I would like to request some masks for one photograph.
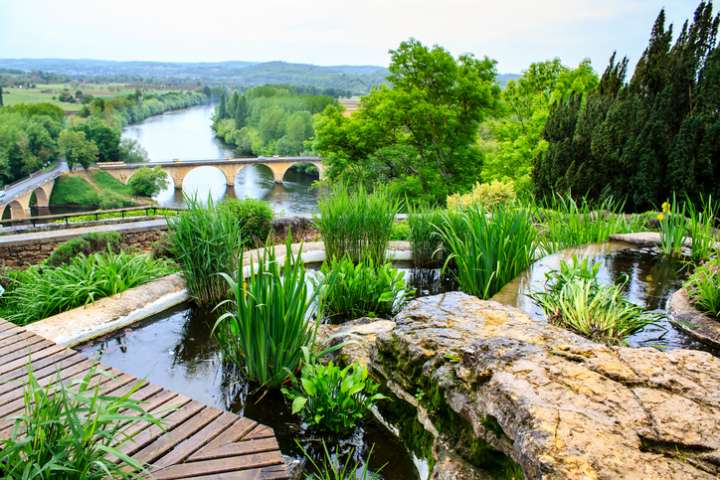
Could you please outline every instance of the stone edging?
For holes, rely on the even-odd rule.
[[[690,301],[687,290],[683,288],[675,292],[668,301],[667,306],[668,317],[671,322],[686,333],[701,341],[716,347],[720,348],[720,320],[716,320],[695,308]]]

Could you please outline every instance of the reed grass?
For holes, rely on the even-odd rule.
[[[361,185],[351,192],[345,184],[340,184],[318,202],[319,217],[314,218],[325,246],[326,258],[329,260],[349,257],[356,263],[365,258],[370,258],[377,266],[385,262],[386,251],[392,232],[394,220],[401,204],[384,189],[378,189],[369,194]]]
[[[122,453],[122,447],[135,437],[129,433],[128,427],[141,423],[161,426],[161,421],[146,412],[132,396],[144,383],[139,383],[128,389],[124,394],[116,396],[101,393],[99,384],[92,380],[99,375],[104,375],[93,368],[79,380],[69,385],[59,379],[45,388],[39,384],[32,371],[28,367],[27,382],[23,398],[24,412],[15,419],[10,437],[0,442],[0,473],[3,479],[11,480],[80,479],[86,480],[115,479],[137,479],[146,478],[144,465]]]
[[[688,233],[692,239],[691,254],[694,261],[705,261],[718,253],[718,243],[720,240],[715,227],[716,223],[716,219],[720,213],[720,206],[713,200],[712,196],[700,198],[700,207],[696,206],[693,202],[687,199],[686,204],[686,208]]]
[[[190,295],[197,305],[206,308],[211,307],[226,298],[228,291],[227,282],[217,274],[226,271],[233,275],[238,267],[238,258],[242,250],[242,238],[240,225],[229,209],[221,209],[208,198],[207,206],[203,206],[196,198],[186,197],[187,210],[168,220],[170,248],[180,267]]]
[[[311,347],[314,343],[318,322],[313,316],[319,317],[322,311],[322,305],[315,302],[316,295],[309,290],[300,251],[294,256],[291,246],[291,236],[286,241],[286,254],[282,263],[278,260],[272,247],[266,247],[256,262],[250,264],[248,277],[243,278],[242,272],[232,275],[223,272],[222,277],[229,287],[231,299],[220,304],[230,310],[218,318],[213,329],[226,359],[242,368],[247,378],[265,387],[279,387],[299,367],[302,357],[302,347]]]
[[[457,213],[443,213],[441,225],[435,226],[450,254],[442,267],[445,273],[453,263],[455,268],[451,270],[463,292],[486,299],[498,292],[504,285],[530,266],[535,257],[536,248],[538,244],[537,232],[533,224],[530,212],[522,208],[515,208],[500,204],[487,213],[479,207],[475,206]]]
[[[699,309],[715,317],[720,318],[720,259],[715,258],[698,267],[694,273],[689,278],[685,284],[689,296],[692,303]]]
[[[68,263],[57,267],[38,265],[6,275],[6,290],[1,298],[0,307],[0,315],[10,321],[19,325],[24,325],[95,301],[101,298],[111,296],[173,272],[176,268],[170,261],[163,259],[154,259],[146,254],[134,255],[123,252],[117,253],[106,252],[88,255],[80,254]]]
[[[672,203],[668,202],[663,203],[662,210],[658,215],[658,219],[660,228],[661,244],[661,249],[664,255],[674,257],[680,256],[682,253],[683,242],[687,233],[687,227],[685,215],[686,206],[677,202],[674,193]]]
[[[362,317],[379,317],[388,318],[398,312],[412,296],[414,292],[406,286],[403,273],[392,267],[390,263],[377,266],[368,257],[355,265],[349,257],[324,263],[321,268],[321,276],[315,282],[315,288],[320,296],[326,318],[335,323]]]
[[[413,265],[418,268],[425,268],[437,266],[442,264],[446,256],[446,252],[443,247],[442,238],[437,228],[443,221],[443,214],[442,210],[436,209],[423,209],[417,208],[410,211],[408,218],[408,222],[410,229],[410,239],[413,257]]]

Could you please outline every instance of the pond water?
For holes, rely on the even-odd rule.
[[[183,206],[183,193],[205,199],[210,195],[215,202],[225,198],[254,198],[268,201],[277,215],[308,215],[316,212],[317,194],[310,186],[316,177],[294,169],[288,172],[283,184],[276,184],[269,168],[261,166],[251,166],[239,172],[232,187],[228,187],[221,171],[212,167],[199,167],[188,174],[183,183],[182,191],[176,189],[172,184],[155,198],[161,206]],[[147,150],[150,161],[214,159],[238,157],[233,150],[216,139],[211,128],[214,105],[203,105],[170,112],[149,118],[140,123],[126,127],[121,136],[138,141]]]

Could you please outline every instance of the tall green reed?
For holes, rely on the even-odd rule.
[[[682,249],[687,231],[687,225],[685,215],[686,206],[677,202],[674,193],[672,203],[665,201],[662,206],[662,211],[658,214],[658,218],[660,229],[661,245],[661,249],[664,255],[671,256],[680,256],[682,253]]]
[[[502,287],[520,273],[529,267],[534,259],[538,243],[537,232],[533,224],[530,212],[526,209],[503,205],[498,205],[488,213],[478,207],[472,207],[456,213],[444,213],[442,223],[436,227],[449,253],[443,268],[446,272],[453,263],[453,272],[462,291],[486,299],[498,292]]]
[[[715,317],[720,318],[720,259],[716,258],[706,262],[695,270],[684,285],[692,302],[697,308]]]
[[[442,263],[446,254],[443,248],[442,239],[436,226],[440,225],[443,220],[443,211],[438,209],[428,209],[416,208],[410,210],[408,217],[408,222],[410,229],[410,239],[413,257],[413,265],[420,268],[436,266]]]
[[[238,267],[237,259],[242,249],[241,227],[230,210],[219,208],[209,197],[207,206],[203,206],[196,198],[186,197],[187,209],[175,217],[168,218],[169,240],[173,254],[180,267],[191,297],[200,306],[206,308],[211,307],[227,297],[228,286],[224,279],[219,276],[219,272],[235,272]]]
[[[145,411],[139,402],[131,397],[142,386],[142,382],[133,386],[121,395],[114,396],[101,393],[98,384],[92,380],[103,373],[93,368],[80,379],[69,384],[58,377],[55,383],[42,387],[29,367],[28,368],[27,382],[23,397],[25,409],[15,420],[10,438],[0,441],[0,473],[3,479],[13,480],[80,479],[86,480],[115,479],[137,479],[146,478],[146,470],[144,465],[122,453],[122,446],[134,439],[127,427],[140,423],[161,426],[161,421]]]
[[[377,265],[384,264],[387,246],[391,236],[394,219],[399,210],[399,202],[384,189],[378,189],[369,194],[361,185],[351,192],[346,185],[340,184],[333,188],[330,193],[318,202],[319,217],[314,218],[320,232],[325,248],[327,260],[338,259],[348,256],[356,263],[365,258],[370,258]]]
[[[691,249],[691,255],[694,261],[701,261],[706,260],[718,253],[718,243],[720,239],[715,228],[718,215],[720,214],[720,206],[716,203],[711,196],[701,198],[699,207],[694,204],[690,199],[686,199],[686,208],[688,233],[692,240]]]
[[[0,300],[0,315],[13,323],[24,325],[95,301],[124,291],[175,271],[174,265],[166,259],[155,259],[146,254],[136,255],[123,252],[113,253],[97,253],[86,256],[81,254],[74,258],[67,264],[55,267],[40,265],[30,267],[24,270],[13,272],[7,276],[6,291]]]
[[[308,288],[301,252],[293,255],[290,235],[286,243],[285,259],[281,262],[277,259],[274,248],[267,246],[257,259],[252,259],[248,268],[249,274],[244,279],[242,270],[234,275],[223,273],[222,277],[229,287],[231,299],[221,303],[218,307],[230,309],[218,318],[213,330],[224,353],[225,358],[243,369],[248,379],[266,387],[278,387],[298,368],[302,359],[302,347],[311,347],[314,343],[319,318],[322,311],[322,305],[315,302],[316,295]],[[241,253],[239,265],[243,265],[243,257]]]

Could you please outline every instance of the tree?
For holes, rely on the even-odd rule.
[[[140,163],[149,161],[147,152],[140,143],[133,139],[128,138],[124,138],[120,141],[119,148],[119,159],[127,163]]]
[[[169,183],[167,175],[161,168],[157,167],[152,168],[148,167],[140,167],[133,175],[128,182],[128,184],[134,195],[149,197],[155,195],[167,187]]]
[[[61,132],[59,139],[59,147],[62,154],[70,167],[77,165],[87,168],[97,161],[99,154],[97,145],[93,142],[87,139],[83,131],[65,130]]]
[[[93,116],[73,127],[73,130],[84,133],[86,138],[94,143],[98,149],[98,161],[117,161],[120,156],[120,131],[114,128],[99,118]]]
[[[482,155],[476,144],[478,126],[485,116],[495,109],[500,90],[495,81],[495,62],[487,58],[480,60],[470,55],[462,55],[456,59],[439,45],[429,48],[411,38],[392,51],[388,80],[392,86],[377,87],[361,100],[359,110],[350,117],[344,117],[337,107],[329,107],[316,119],[314,150],[324,157],[331,180],[356,181],[358,171],[378,169],[377,176],[372,172],[362,176],[370,181],[370,187],[383,180],[379,172],[386,172],[390,186],[399,195],[417,191],[426,199],[442,202],[448,193],[470,188],[479,176],[482,164]],[[401,153],[408,162],[398,166],[387,152]]]

